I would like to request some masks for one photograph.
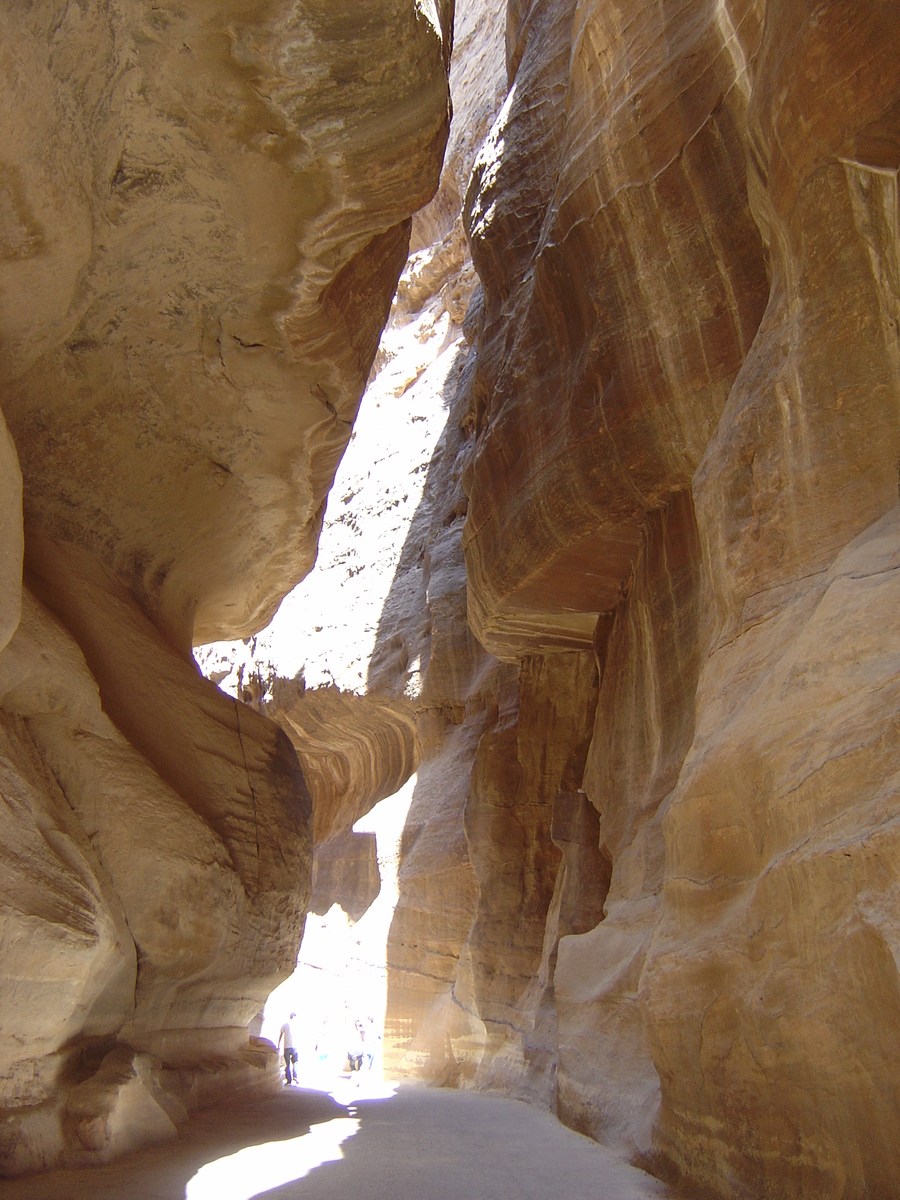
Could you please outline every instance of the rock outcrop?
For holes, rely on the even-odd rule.
[[[63,5],[44,0],[0,14],[0,340],[0,401],[10,433],[0,429],[0,642],[2,977],[0,984],[0,1173],[20,1173],[63,1161],[99,1161],[145,1141],[172,1135],[186,1111],[230,1090],[278,1083],[272,1051],[248,1038],[247,1024],[293,965],[311,892],[312,800],[323,778],[341,770],[337,751],[305,780],[294,747],[278,725],[200,676],[190,655],[193,641],[257,632],[313,562],[327,493],[346,444],[408,246],[411,214],[435,192],[447,130],[451,6],[398,3],[299,8],[285,0],[245,3]]]

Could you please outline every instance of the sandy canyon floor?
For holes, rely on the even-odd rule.
[[[282,1200],[445,1200],[450,1197],[472,1200],[537,1200],[562,1195],[570,1200],[659,1200],[672,1194],[648,1175],[626,1164],[595,1143],[563,1127],[549,1115],[518,1102],[472,1093],[389,1086],[367,1087],[366,1079],[358,1091],[348,1084],[331,1094],[294,1088],[268,1101],[204,1113],[192,1121],[177,1142],[143,1151],[105,1167],[62,1171],[0,1184],[2,1200],[246,1200],[259,1196]]]

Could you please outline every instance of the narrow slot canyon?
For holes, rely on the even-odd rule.
[[[0,5],[0,1148],[0,1197],[28,1200],[250,1200],[253,1196],[511,1200],[900,1200],[900,7],[876,0],[228,0],[35,0]],[[301,1087],[286,1085],[282,1024],[292,1013]],[[356,1021],[371,1059],[349,1070]]]

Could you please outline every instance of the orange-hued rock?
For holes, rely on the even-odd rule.
[[[689,486],[761,318],[768,290],[762,241],[750,211],[746,189],[745,93],[740,50],[733,45],[731,7],[698,0],[670,11],[631,3],[557,2],[511,9],[508,36],[512,81],[509,97],[476,163],[467,199],[467,220],[474,262],[484,286],[482,329],[473,389],[473,414],[480,437],[468,486],[470,504],[465,534],[470,621],[486,648],[502,657],[589,645],[598,614],[614,608],[639,546],[643,516]],[[750,44],[759,24],[750,4],[733,18]]]
[[[389,1069],[415,1075],[442,1086],[462,1086],[473,1081],[484,1050],[484,1026],[459,977],[461,959],[476,910],[478,887],[468,850],[463,820],[471,766],[485,723],[484,711],[472,713],[459,724],[444,722],[432,732],[441,737],[435,752],[421,764],[401,841],[397,904],[391,923],[387,947],[388,988],[385,1021],[385,1062]]]
[[[684,1173],[722,1191],[736,1178],[748,1191],[790,1196],[892,1195],[900,1167],[894,1130],[900,1108],[896,1079],[900,1004],[894,900],[900,881],[900,860],[895,843],[897,750],[895,733],[898,627],[893,597],[900,546],[896,468],[900,438],[900,365],[898,361],[897,172],[900,167],[900,69],[892,49],[900,35],[900,16],[889,7],[852,11],[824,4],[771,4],[754,68],[749,118],[754,212],[768,244],[773,279],[769,307],[693,485],[719,635],[699,677],[695,738],[665,815],[666,867],[660,922],[639,989],[662,1085],[658,1146]],[[671,997],[684,997],[674,1033]]]
[[[465,209],[476,285],[454,226],[456,176],[416,225],[414,251],[371,387],[388,429],[327,518],[346,539],[327,564],[362,609],[391,506],[415,505],[366,642],[347,633],[347,669],[333,650],[334,683],[378,712],[414,712],[417,773],[399,856],[399,900],[388,939],[387,1062],[438,1083],[504,1089],[554,1107],[564,1120],[712,1196],[757,1198],[893,1196],[897,1192],[898,1048],[896,757],[897,628],[900,278],[897,217],[900,123],[899,19],[890,5],[848,6],[822,0],[691,0],[677,7],[622,0],[556,0],[508,7],[509,95],[476,161]],[[448,413],[418,492],[378,474],[414,423],[428,420],[440,403]],[[381,774],[347,752],[353,807]],[[327,614],[313,628],[339,648],[344,630]],[[389,756],[388,739],[371,738],[372,763]]]
[[[660,918],[637,993],[662,1084],[663,1105],[657,1132],[658,1147],[687,1175],[725,1192],[734,1177],[748,1190],[790,1196],[892,1195],[898,1151],[892,1132],[900,1098],[897,1081],[900,992],[895,964],[897,869],[895,781],[900,759],[892,708],[897,692],[900,637],[894,612],[900,573],[900,514],[896,506],[843,550],[830,568],[791,588],[776,611],[717,649],[704,666],[698,690],[696,735],[663,821],[667,857]]]
[[[622,1144],[632,1153],[650,1151],[653,1120],[659,1107],[660,1085],[636,993],[657,921],[666,861],[660,807],[674,785],[694,733],[694,696],[710,624],[702,590],[701,553],[690,493],[686,491],[649,519],[628,594],[612,619],[598,624],[595,645],[603,676],[583,781],[584,792],[599,812],[598,842],[611,865],[611,875],[596,927],[561,943],[554,983],[559,1025],[559,1115],[569,1123],[599,1139]]]
[[[316,846],[344,833],[379,800],[396,792],[416,769],[419,753],[415,716],[411,706],[400,699],[361,696],[332,687],[306,691],[292,681],[276,680],[266,711],[286,732],[301,758],[313,805],[313,838]]]
[[[888,1196],[897,1193],[898,1045],[895,795],[897,472],[900,449],[900,280],[897,203],[900,162],[900,17],[891,5],[852,8],[823,0],[643,5],[585,2],[509,7],[510,94],[474,169],[466,217],[484,300],[468,319],[478,341],[470,394],[477,443],[467,478],[468,619],[487,649],[509,660],[593,644],[602,682],[581,788],[599,811],[600,854],[609,857],[608,889],[597,926],[560,939],[555,976],[560,1115],[718,1196]],[[513,952],[494,969],[512,989],[520,964]],[[508,1022],[523,1021],[527,1005],[515,1003]]]
[[[555,890],[562,863],[560,850],[551,837],[555,799],[560,791],[575,790],[589,741],[596,698],[597,672],[592,653],[526,658],[519,674],[517,708],[501,714],[501,720],[482,737],[475,760],[465,812],[466,835],[479,889],[478,906],[467,944],[477,1011],[486,1026],[486,1045],[477,1080],[481,1085],[533,1092],[544,1102],[552,1101],[555,1078],[555,1044],[546,1042],[540,1011],[546,988],[551,987],[555,945],[546,946],[545,935]]]

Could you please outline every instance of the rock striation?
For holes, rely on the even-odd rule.
[[[444,1084],[502,1089],[553,1107],[565,1121],[690,1187],[718,1197],[886,1197],[897,1193],[897,881],[894,720],[898,508],[900,75],[895,56],[899,19],[886,4],[851,10],[826,0],[694,0],[678,6],[559,0],[507,7],[508,92],[473,166],[463,212],[477,283],[453,239],[453,188],[425,215],[399,298],[408,314],[449,296],[461,333],[453,375],[440,371],[448,415],[379,625],[368,677],[373,692],[405,695],[415,712],[419,767],[401,854],[400,896],[388,943],[387,1055],[396,1066]],[[451,287],[434,263],[453,262]]]
[[[0,249],[0,404],[0,563],[0,939],[0,1164],[7,1174],[107,1156],[175,1133],[186,1112],[216,1092],[274,1082],[273,1057],[246,1026],[295,959],[306,907],[323,914],[336,899],[353,922],[384,892],[373,836],[351,828],[381,798],[409,790],[387,954],[386,1062],[436,1083],[523,1095],[687,1188],[723,1198],[874,1198],[896,1195],[900,1004],[896,829],[900,407],[900,19],[894,6],[816,0],[510,1],[505,18],[475,1],[458,5],[451,87],[457,119],[434,200],[448,123],[449,5],[240,3],[54,5],[42,0],[0,15]],[[324,527],[319,591],[293,594],[281,612],[303,646],[280,658],[274,633],[254,636],[313,560]],[[247,642],[201,653],[202,679],[189,648],[223,635]]]
[[[559,1111],[565,1120],[719,1196],[894,1195],[898,976],[891,907],[896,884],[893,724],[895,618],[882,608],[894,585],[897,517],[900,87],[897,14],[882,5],[858,11],[816,0],[641,6],[623,2],[509,6],[509,95],[474,168],[465,217],[484,298],[469,319],[479,333],[469,393],[476,446],[465,478],[469,501],[465,533],[469,622],[484,646],[500,658],[525,664],[593,648],[601,679],[580,788],[599,813],[599,847],[610,864],[601,922],[560,939],[555,975]],[[525,887],[505,923],[511,936],[531,911]],[[513,1031],[531,1002],[522,987],[505,1024]]]
[[[190,653],[194,641],[254,634],[313,563],[327,493],[347,442],[407,249],[411,215],[436,189],[449,120],[450,4],[296,5],[286,2],[59,4],[41,0],[0,15],[0,339],[2,522],[0,526],[0,797],[0,944],[0,1174],[18,1174],[62,1162],[97,1161],[174,1133],[188,1110],[240,1088],[277,1085],[274,1054],[246,1031],[271,989],[293,969],[311,888],[313,797],[340,769],[338,748],[304,774],[285,730],[199,675]]]

